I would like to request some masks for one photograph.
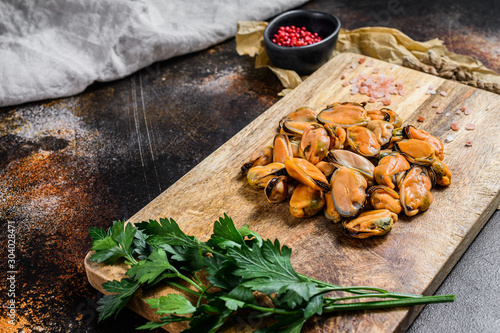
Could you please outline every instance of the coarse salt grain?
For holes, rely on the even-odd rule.
[[[427,90],[426,94],[431,95],[435,95],[436,93],[436,91],[434,90],[429,90],[431,89]]]
[[[473,130],[475,129],[475,125],[471,123],[469,123],[465,125],[465,129],[468,130]]]
[[[455,122],[451,124],[451,129],[454,131],[458,131],[459,129],[459,127],[457,123]]]
[[[432,108],[438,108],[439,107],[439,103],[438,102],[434,102],[436,103],[432,104]]]
[[[448,94],[444,91],[440,91],[440,95],[444,97],[446,97]]]
[[[366,57],[361,57],[359,60],[359,64],[363,64],[366,60]]]
[[[345,75],[342,75],[341,78],[341,80],[344,80],[345,79]]]
[[[461,111],[466,111],[467,108],[464,106],[462,106],[461,109]]]
[[[420,122],[422,122],[426,119],[422,116],[418,116],[418,121]]]
[[[445,111],[442,109],[440,109],[436,111],[437,114],[441,114]]]
[[[349,86],[349,82],[348,81],[344,81],[342,84],[343,87],[345,87]]]
[[[450,116],[450,113],[446,113],[445,116]]]
[[[487,107],[486,106],[485,111],[489,111],[490,109],[491,108]]]
[[[370,60],[366,63],[366,67],[373,67],[374,66],[374,62],[371,60]]]
[[[456,138],[452,135],[450,134],[446,136],[445,142],[451,142]]]
[[[378,74],[380,72],[380,68],[374,68],[372,72],[372,74]]]
[[[468,109],[467,108],[464,112],[465,115],[470,115],[471,113],[472,112]]]
[[[465,146],[469,146],[468,147],[472,146],[472,142],[473,144],[472,140],[468,139],[467,139],[465,143]]]

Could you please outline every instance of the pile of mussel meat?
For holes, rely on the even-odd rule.
[[[346,235],[356,238],[365,238],[387,234],[392,229],[400,213],[413,216],[428,209],[433,200],[431,189],[436,185],[449,186],[451,182],[451,172],[443,161],[444,155],[442,142],[436,137],[411,125],[402,127],[402,119],[392,110],[385,108],[378,110],[367,111],[364,104],[346,102],[331,104],[319,112],[307,107],[302,107],[289,114],[279,121],[279,127],[271,145],[253,154],[250,159],[241,169],[251,187],[262,188],[269,203],[279,203],[289,199],[291,215],[299,218],[310,217],[322,211],[326,218],[336,223],[341,221]]]

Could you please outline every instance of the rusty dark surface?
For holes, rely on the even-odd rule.
[[[155,64],[119,81],[95,84],[83,93],[73,97],[33,103],[0,109],[0,219],[2,244],[6,244],[8,221],[16,227],[16,326],[10,325],[4,311],[0,319],[0,332],[131,332],[146,321],[126,308],[116,319],[97,323],[96,301],[100,296],[88,283],[82,261],[91,246],[87,230],[92,226],[109,227],[113,220],[129,218],[278,100],[277,94],[282,88],[276,77],[266,69],[255,69],[253,59],[236,55],[234,38],[208,49]],[[476,57],[493,70],[500,72],[500,48],[498,37],[500,29],[500,3],[493,1],[336,1],[311,1],[304,8],[326,11],[337,15],[346,29],[377,25],[397,28],[416,40],[442,39],[450,51]],[[467,293],[459,287],[473,264],[488,256],[489,244],[499,241],[487,237],[496,230],[492,221],[484,228],[489,230],[487,235],[481,234],[441,288],[448,293]],[[445,327],[460,327],[447,325],[449,306],[436,306],[425,309],[409,331],[426,332]],[[484,270],[478,278],[488,281],[498,278],[498,270],[483,265]],[[457,311],[470,314],[472,304],[459,304]],[[477,291],[486,303],[490,301],[487,290]],[[7,280],[3,277],[0,282],[2,294],[6,294]],[[491,267],[499,266],[498,259],[491,258]],[[2,271],[7,271],[6,261],[2,259]],[[6,245],[0,252],[6,258]],[[0,301],[5,309],[5,296]],[[492,219],[499,219],[498,212]]]

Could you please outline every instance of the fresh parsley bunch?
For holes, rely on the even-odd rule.
[[[173,294],[156,299],[145,299],[160,317],[161,322],[149,322],[137,329],[154,329],[173,322],[189,321],[189,328],[182,332],[215,332],[232,316],[250,312],[243,309],[251,309],[252,317],[262,317],[275,316],[274,324],[256,331],[260,333],[283,332],[299,332],[306,321],[313,316],[337,311],[374,309],[453,301],[455,295],[428,296],[394,293],[378,288],[361,286],[343,287],[309,278],[296,272],[290,263],[291,249],[277,241],[265,240],[245,226],[237,230],[231,218],[226,215],[214,223],[213,233],[207,242],[203,242],[192,236],[187,236],[173,219],[152,220],[134,225],[121,221],[115,222],[108,231],[95,227],[89,230],[93,243],[91,261],[113,264],[122,257],[129,266],[126,278],[103,283],[103,287],[109,292],[117,294],[103,296],[98,302],[99,320],[116,315],[139,288],[148,288],[162,282],[194,295],[198,299],[195,305],[182,295]],[[265,306],[254,297],[258,293],[266,297],[272,306]],[[206,272],[209,284],[204,286],[199,277],[202,270]],[[179,283],[182,279],[195,288],[188,288]],[[340,291],[339,297],[331,296]]]

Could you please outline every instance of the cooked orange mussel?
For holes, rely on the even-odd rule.
[[[377,155],[380,151],[380,146],[374,133],[365,127],[357,126],[353,126],[346,129],[347,136],[347,142],[353,151],[358,153],[366,157],[372,157]]]
[[[272,162],[273,158],[273,148],[272,146],[268,146],[268,147],[256,152],[250,157],[250,161],[246,163],[241,167],[241,171],[245,174],[247,173],[249,169],[255,166],[263,166],[268,164]]]
[[[391,123],[381,120],[371,120],[367,125],[367,129],[369,129],[374,134],[377,139],[377,140],[381,147],[385,146],[390,143],[392,136],[392,132],[394,128],[394,127]]]
[[[433,171],[434,171],[435,179],[436,183],[442,186],[449,186],[451,183],[451,178],[452,176],[450,171],[446,164],[442,161],[438,159],[437,158],[431,166],[430,166]]]
[[[324,128],[325,128],[330,138],[330,148],[328,149],[340,149],[344,148],[344,144],[346,139],[346,132],[344,128],[343,128],[339,125],[333,122],[329,122],[329,123],[324,124]]]
[[[352,169],[345,167],[341,167],[335,171],[330,181],[331,187],[331,194],[335,208],[342,217],[351,217],[356,215],[363,207],[366,200],[366,195],[367,181],[360,173]]]
[[[399,152],[411,163],[428,166],[432,164],[436,159],[432,145],[424,141],[413,139],[398,141],[394,145],[395,150]]]
[[[287,157],[284,164],[286,168],[288,175],[302,183],[314,189],[325,192],[330,190],[330,185],[329,185],[325,175],[314,165],[308,161],[304,159],[298,158],[291,158]]]
[[[324,195],[323,191],[316,190],[308,186],[303,184],[299,184],[295,189],[290,200],[290,212],[292,216],[300,218],[313,216],[320,211],[324,207],[325,203]]]
[[[285,158],[288,157],[293,157],[293,152],[292,147],[287,135],[283,134],[278,134],[274,136],[273,145],[273,162],[277,162],[284,163]]]
[[[376,182],[381,185],[385,185],[392,189],[395,189],[398,183],[398,179],[410,168],[410,165],[406,159],[402,155],[397,153],[393,153],[382,158],[374,169],[373,175]]]
[[[400,190],[399,191],[401,204],[407,216],[413,216],[420,212],[427,210],[433,201],[433,197],[431,191],[432,183],[424,166],[413,165],[406,173],[399,185]]]
[[[366,158],[358,154],[345,150],[336,149],[334,150],[330,150],[327,156],[327,160],[331,163],[338,168],[344,166],[355,170],[359,172],[368,180],[372,180],[375,166]]]
[[[407,138],[421,140],[427,142],[434,148],[434,152],[437,158],[443,161],[444,157],[444,147],[442,142],[436,137],[424,130],[418,129],[411,125],[407,125],[409,126],[404,127],[404,133]]]
[[[284,201],[288,196],[288,187],[287,176],[277,176],[279,177],[274,177],[269,180],[264,190],[267,200],[271,203],[278,203]]]
[[[279,125],[282,133],[285,133],[290,135],[299,136],[303,135],[303,130],[311,123],[317,123],[317,113],[312,109],[308,107],[302,107],[291,113],[281,119]]]
[[[344,128],[347,128],[353,126],[365,126],[370,120],[365,109],[363,105],[357,103],[347,102],[342,103],[334,103],[323,110],[318,114],[317,118],[319,122],[324,123],[328,123],[333,122],[339,125]]]
[[[386,186],[382,185],[372,186],[366,191],[371,205],[375,209],[386,209],[396,214],[400,213],[402,209],[398,193],[392,189]]]
[[[286,169],[284,163],[274,162],[263,166],[256,166],[249,169],[247,175],[247,180],[249,184],[254,187],[264,187],[267,185],[268,181],[277,176],[286,175]]]
[[[305,159],[312,163],[312,164],[316,164],[321,161],[325,157],[329,150],[330,144],[330,138],[325,128],[322,125],[313,123],[304,129],[299,150],[300,155]]]
[[[339,222],[342,220],[342,216],[339,214],[335,208],[332,197],[331,192],[329,192],[325,194],[324,216],[335,223]]]
[[[336,168],[333,164],[325,161],[321,161],[314,165],[327,177],[328,177],[332,175]]]
[[[387,108],[383,108],[379,110],[373,110],[367,111],[367,113],[368,117],[372,120],[382,120],[390,123],[395,127],[400,127],[402,124],[402,118],[395,112]]]
[[[355,219],[343,222],[344,232],[345,234],[350,237],[362,239],[368,238],[374,236],[381,236],[386,234],[393,229],[394,224],[398,219],[398,215],[386,209],[381,209],[379,210],[367,211],[361,214]]]

